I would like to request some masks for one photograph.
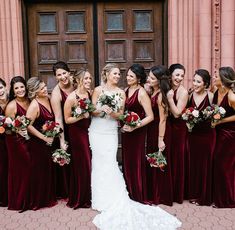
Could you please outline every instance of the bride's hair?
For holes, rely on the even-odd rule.
[[[104,83],[108,82],[107,81],[107,77],[114,68],[119,68],[117,64],[113,63],[110,63],[106,64],[101,73],[101,78]]]

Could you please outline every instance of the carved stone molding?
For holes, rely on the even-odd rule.
[[[212,48],[212,75],[217,73],[221,63],[221,0],[213,0],[213,4],[212,17],[213,17],[212,24],[213,22],[212,33],[213,37],[211,38],[213,39]]]

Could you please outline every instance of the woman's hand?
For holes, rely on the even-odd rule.
[[[125,132],[131,132],[135,130],[136,128],[137,127],[132,127],[128,125],[124,125],[122,128],[122,131]]]
[[[169,100],[173,99],[174,95],[174,91],[172,89],[168,91],[167,94],[167,99]]]
[[[113,112],[112,108],[111,108],[107,105],[103,105],[101,108],[101,110],[107,114],[111,114]]]
[[[86,118],[84,119],[89,118],[90,115],[89,112],[87,112],[83,114],[83,118]]]
[[[47,145],[51,146],[54,140],[54,138],[52,137],[48,137],[44,136],[43,140],[45,141]]]
[[[68,147],[68,144],[65,140],[64,142],[60,144],[60,148],[64,150],[65,151],[66,151]]]
[[[164,150],[166,146],[162,138],[160,139],[159,137],[158,143],[158,147],[160,151],[164,151]]]

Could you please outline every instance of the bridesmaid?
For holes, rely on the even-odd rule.
[[[20,210],[21,212],[29,209],[29,193],[30,173],[31,175],[30,166],[31,168],[30,155],[25,138],[23,137],[24,133],[13,133],[6,136],[6,141],[8,153],[8,210]],[[5,115],[14,119],[17,115],[18,116],[26,115],[26,111],[29,106],[29,100],[27,96],[26,83],[23,77],[17,76],[13,77],[10,83],[9,102],[6,108]]]
[[[31,194],[30,201],[31,209],[36,210],[40,208],[53,206],[56,202],[55,189],[55,185],[54,164],[52,161],[51,157],[53,149],[52,145],[54,138],[50,137],[46,137],[41,131],[42,127],[46,121],[54,121],[55,119],[50,103],[47,92],[47,88],[44,82],[35,77],[28,79],[27,86],[29,94],[29,98],[32,100],[29,107],[27,112],[27,116],[31,121],[30,126],[29,124],[28,129],[32,136],[29,142],[29,148],[31,155],[31,163],[32,167],[31,174]]]
[[[216,128],[216,144],[214,156],[214,188],[213,192],[214,196],[214,207],[223,208],[235,208],[235,181],[234,177],[235,173],[235,86],[235,74],[234,70],[230,67],[221,67],[219,70],[219,76],[216,75],[214,78],[214,84],[218,89],[215,93],[214,100],[213,102],[218,105],[223,107],[226,111],[225,118],[213,124]]]
[[[7,184],[8,176],[8,161],[7,150],[5,140],[5,133],[0,133],[0,207],[3,206],[7,206],[8,200],[8,182]],[[8,98],[5,81],[1,78],[0,79],[0,116],[5,116],[5,109],[8,102]]]
[[[173,201],[179,203],[183,203],[184,196],[185,172],[185,157],[186,135],[187,131],[185,123],[181,118],[182,111],[184,110],[187,104],[188,100],[188,92],[182,84],[184,77],[185,73],[185,69],[183,65],[176,63],[178,64],[173,64],[169,67],[169,71],[171,78],[171,90],[167,93],[167,97],[169,102],[170,109],[170,113],[169,120],[171,128],[171,147],[172,175],[173,197]]]
[[[60,125],[63,130],[63,131],[60,136],[60,148],[66,150],[67,150],[68,144],[67,146],[68,140],[68,128],[64,120],[64,114],[63,110],[65,101],[67,97],[74,89],[70,76],[70,70],[68,66],[65,62],[59,61],[53,65],[53,72],[58,82],[54,89],[53,90],[51,96],[51,103],[52,109],[55,115],[55,121],[60,124]],[[58,165],[56,165],[56,193],[57,197],[61,198],[65,198],[68,197],[69,179],[69,167],[70,166],[66,165],[62,167]]]
[[[153,120],[153,112],[151,106],[151,102],[149,97],[145,90],[142,86],[146,81],[146,74],[143,66],[139,64],[133,64],[128,70],[126,78],[127,80],[128,87],[126,91],[126,97],[125,110],[132,111],[138,114],[141,120],[141,124],[136,127],[132,127],[124,125],[122,129],[123,130],[122,137],[122,149],[123,169],[124,175],[131,200],[132,199],[139,202],[145,203],[147,202],[146,179],[146,165],[145,146],[145,142],[147,127],[146,125]]]
[[[197,205],[211,205],[212,201],[212,161],[213,153],[215,146],[215,130],[211,126],[210,122],[204,121],[195,125],[191,132],[188,133],[188,143],[189,167],[189,179],[188,184],[189,198],[191,203],[195,203]],[[193,107],[200,111],[204,110],[207,106],[211,105],[213,98],[213,94],[208,91],[210,84],[210,76],[208,71],[204,69],[199,69],[195,71],[193,82],[193,88],[194,90],[189,100],[188,107]]]
[[[147,134],[147,153],[152,153],[157,151],[158,149],[164,151],[163,153],[167,160],[167,165],[163,173],[159,168],[151,168],[148,162],[147,171],[148,198],[151,203],[155,204],[159,204],[172,205],[173,197],[172,191],[171,174],[171,158],[170,154],[171,132],[169,120],[167,118],[168,114],[169,106],[167,99],[167,93],[171,89],[170,84],[168,70],[165,66],[156,66],[151,68],[149,73],[148,80],[152,89],[151,98],[152,107],[154,114],[154,120],[148,125]]]
[[[74,78],[77,84],[77,89],[70,94],[67,99],[64,107],[65,121],[68,125],[68,129],[71,151],[71,165],[70,184],[68,206],[75,209],[80,208],[89,208],[91,204],[91,154],[89,146],[88,134],[88,130],[90,123],[90,116],[88,112],[85,113],[77,117],[72,117],[72,109],[74,106],[78,106],[78,99],[91,99],[90,96],[89,91],[91,87],[92,78],[90,73],[86,70],[82,69],[74,73]]]

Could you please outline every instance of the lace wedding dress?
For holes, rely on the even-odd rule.
[[[93,117],[91,123],[89,130],[89,138],[92,151],[92,176],[91,180],[92,192],[92,208],[102,212],[94,218],[93,222],[100,230],[172,230],[181,226],[181,222],[175,217],[158,207],[154,206],[144,205],[134,201],[129,198],[124,179],[116,160],[116,156],[118,145],[118,140],[117,121],[107,117],[103,118]]]

